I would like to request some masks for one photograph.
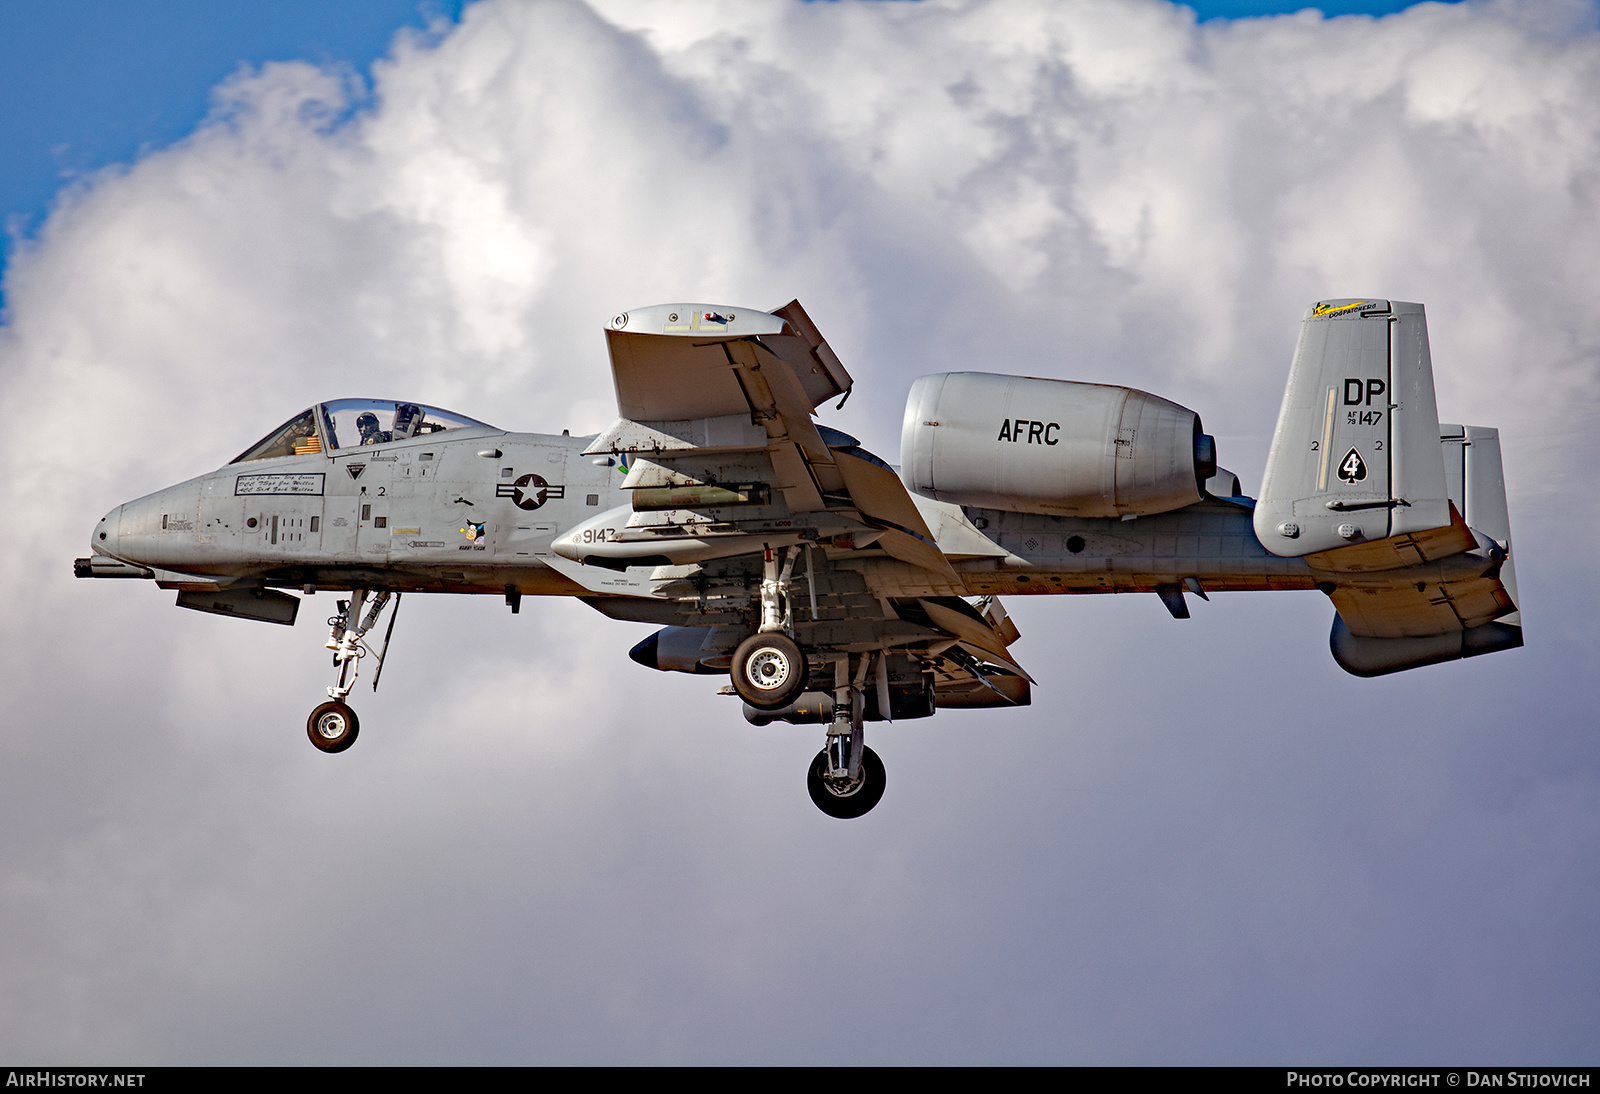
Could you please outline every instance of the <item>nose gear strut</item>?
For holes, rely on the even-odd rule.
[[[338,600],[338,611],[327,620],[331,632],[324,646],[333,652],[333,663],[337,672],[335,684],[326,688],[330,701],[315,708],[308,720],[308,734],[313,744],[325,752],[341,752],[354,742],[359,724],[354,711],[345,702],[355,685],[362,657],[370,653],[377,659],[372,688],[376,692],[402,595],[379,590],[368,602],[369,589],[352,589],[350,600]],[[364,639],[381,617],[392,598],[393,607],[381,647],[375,652]]]

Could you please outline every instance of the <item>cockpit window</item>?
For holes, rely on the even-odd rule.
[[[461,415],[416,403],[363,399],[346,399],[319,405],[296,416],[235,459],[234,463],[285,456],[315,454],[422,437],[453,429],[492,427]]]
[[[322,404],[322,434],[330,451],[382,444],[424,436],[459,428],[489,428],[483,423],[461,415],[414,403],[360,399],[348,399]]]
[[[313,408],[303,412],[280,427],[235,459],[233,463],[285,456],[313,454],[323,450],[315,425],[316,414]]]

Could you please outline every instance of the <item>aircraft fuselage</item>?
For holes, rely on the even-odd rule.
[[[102,518],[90,542],[94,552],[158,571],[160,583],[183,589],[202,577],[221,584],[249,582],[284,588],[348,589],[353,583],[399,591],[601,596],[552,568],[551,540],[594,515],[628,503],[617,459],[584,455],[588,437],[458,429],[448,440],[421,438],[374,447],[236,463],[117,507]],[[990,557],[966,557],[942,540],[967,595],[1152,591],[1192,580],[1208,591],[1313,588],[1317,578],[1304,560],[1279,558],[1262,549],[1254,534],[1247,500],[1205,501],[1180,510],[1128,520],[1058,517],[958,507],[917,499],[928,511],[955,511],[996,546]],[[952,592],[930,585],[928,572],[864,552],[857,562],[909,595]],[[828,547],[829,558],[851,565],[851,549]]]

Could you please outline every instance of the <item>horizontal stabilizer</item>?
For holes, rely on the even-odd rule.
[[[1456,506],[1452,503],[1448,507],[1449,523],[1441,527],[1393,535],[1368,542],[1359,542],[1306,555],[1307,562],[1315,569],[1346,573],[1358,573],[1391,570],[1449,557],[1471,550],[1477,545],[1476,538]]]
[[[1368,577],[1352,575],[1337,582],[1330,595],[1338,613],[1330,641],[1336,661],[1356,675],[1370,676],[1521,646],[1523,642],[1498,432],[1488,427],[1446,425],[1439,427],[1448,498],[1454,525],[1473,539],[1473,547],[1452,557]],[[1375,543],[1327,553],[1334,556],[1377,548]],[[1313,556],[1307,560],[1318,567],[1326,556]]]
[[[1339,614],[1354,634],[1370,637],[1418,637],[1458,631],[1506,617],[1515,610],[1512,598],[1499,578],[1499,567],[1493,558],[1480,560],[1484,573],[1471,576],[1439,573],[1447,567],[1437,564],[1407,570],[1401,580],[1372,585],[1358,584],[1337,586],[1330,596]]]

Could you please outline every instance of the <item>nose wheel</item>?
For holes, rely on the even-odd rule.
[[[307,731],[311,743],[320,750],[327,753],[339,753],[349,748],[356,741],[359,731],[359,719],[353,710],[343,702],[331,701],[316,707],[308,718]]]

